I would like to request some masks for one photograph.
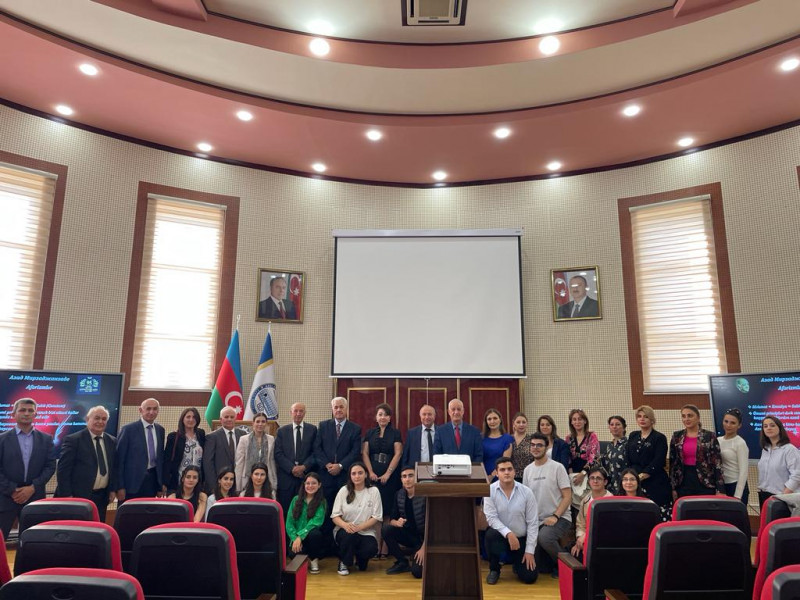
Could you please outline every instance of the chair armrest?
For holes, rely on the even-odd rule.
[[[274,594],[272,594],[263,593],[258,596],[256,600],[277,600],[277,596]]]
[[[284,570],[285,573],[295,573],[301,569],[304,564],[308,561],[308,556],[304,554],[297,554],[286,566]]]
[[[620,590],[616,589],[605,589],[604,592],[606,600],[628,600],[627,595]]]
[[[576,571],[581,570],[585,570],[585,566],[570,553],[568,552],[560,552],[558,555],[558,560],[566,566],[572,570]]]

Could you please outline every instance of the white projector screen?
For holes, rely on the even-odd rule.
[[[513,230],[441,231],[336,231],[333,337],[331,375],[339,377],[525,377],[521,277],[520,229]]]

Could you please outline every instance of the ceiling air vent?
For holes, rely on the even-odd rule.
[[[401,0],[403,15],[403,26],[429,26],[464,25],[465,21],[467,0]]]

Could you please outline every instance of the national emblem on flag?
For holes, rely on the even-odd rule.
[[[237,410],[237,419],[243,419],[244,409],[242,393],[242,381],[238,329],[234,333],[206,409],[205,418],[210,426],[214,419],[219,419],[220,412],[224,406],[231,406]]]
[[[274,364],[271,339],[271,328],[269,328],[250,393],[244,415],[244,420],[252,420],[254,416],[260,412],[265,413],[269,419],[278,419],[278,409],[274,370]]]

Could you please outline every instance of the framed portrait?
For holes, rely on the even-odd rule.
[[[302,323],[303,319],[305,278],[304,273],[282,269],[276,269],[260,268],[258,273],[256,319],[258,321],[297,323]]]
[[[576,321],[602,319],[598,266],[586,266],[555,269],[551,270],[551,286],[554,321]]]

